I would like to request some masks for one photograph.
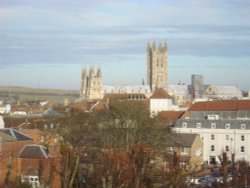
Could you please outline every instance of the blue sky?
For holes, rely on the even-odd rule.
[[[190,84],[191,74],[202,74],[206,84],[238,84],[242,90],[250,90],[249,72],[250,68],[250,0],[153,0],[104,0],[0,0],[0,85],[14,85],[45,88],[80,89],[81,68],[92,64],[96,67],[101,66],[103,70],[104,84],[139,84],[146,75],[146,46],[148,41],[156,40],[158,42],[167,40],[169,49],[169,82],[174,85],[180,81]]]

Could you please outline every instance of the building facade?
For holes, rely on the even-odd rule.
[[[223,100],[221,101],[216,101],[198,102],[193,105],[189,110],[185,112],[179,120],[178,119],[172,128],[172,132],[180,133],[199,134],[202,139],[204,144],[203,151],[203,160],[212,163],[219,162],[219,156],[221,156],[223,152],[226,152],[229,159],[231,159],[231,155],[235,153],[235,159],[240,160],[244,159],[245,160],[250,161],[250,148],[249,144],[250,138],[250,100]]]
[[[103,91],[102,73],[101,68],[98,68],[96,74],[93,66],[92,65],[89,69],[89,71],[88,73],[86,68],[83,68],[82,73],[81,86],[80,95],[81,97],[85,97],[91,99],[102,99],[104,94]]]
[[[161,88],[166,89],[168,82],[168,49],[166,41],[163,47],[162,43],[160,43],[158,47],[156,47],[156,43],[154,41],[153,44],[148,43],[147,52],[147,83],[150,87],[152,91],[153,92],[154,92],[156,88]]]
[[[164,47],[161,42],[157,48],[154,41],[152,45],[148,42],[147,53],[147,84],[142,83],[141,85],[136,85],[114,86],[107,86],[103,85],[102,72],[99,67],[96,73],[93,66],[91,66],[88,72],[86,68],[82,69],[81,83],[80,96],[89,99],[103,99],[104,95],[112,93],[123,94],[144,94],[147,98],[151,96],[152,92],[154,92],[156,88],[160,88],[165,89],[167,88],[168,80],[168,50],[167,43],[164,44]]]

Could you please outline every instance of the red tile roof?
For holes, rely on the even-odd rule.
[[[159,113],[159,116],[165,119],[176,120],[181,117],[181,115],[185,112],[183,111],[163,111]]]
[[[189,111],[229,111],[246,110],[250,110],[250,100],[223,100],[219,101],[214,101],[198,102],[193,104],[188,110]]]
[[[172,98],[165,90],[161,89],[157,89],[150,98],[153,99],[172,99]]]

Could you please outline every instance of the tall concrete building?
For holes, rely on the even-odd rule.
[[[203,81],[203,76],[201,75],[192,75],[191,82],[192,86],[192,90],[193,98],[197,99],[198,98],[202,98],[203,96],[203,89],[204,91],[203,84],[204,86]]]
[[[156,46],[156,43],[154,41],[152,44],[148,43],[147,52],[147,83],[150,87],[152,92],[153,92],[158,88],[166,89],[167,88],[168,80],[168,50],[167,43],[165,42],[163,47],[162,43],[159,44],[157,48]]]

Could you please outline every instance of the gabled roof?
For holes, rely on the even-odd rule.
[[[159,111],[159,116],[165,119],[176,120],[181,117],[181,115],[185,112],[183,111],[161,111],[160,113]]]
[[[250,100],[221,100],[217,101],[212,101],[198,102],[193,104],[188,110],[189,111],[229,111],[246,110],[250,110]]]
[[[161,89],[157,89],[150,98],[151,99],[172,99],[172,98],[165,90]]]
[[[19,158],[30,158],[35,159],[40,158],[38,159],[44,158],[42,159],[47,159],[49,158],[48,149],[46,147],[39,145],[31,144],[33,145],[28,145],[24,146],[24,147],[19,156]]]
[[[3,128],[5,129],[0,129],[0,134],[2,138],[3,142],[18,141],[32,140],[33,139],[29,137],[22,133],[15,130],[16,129],[8,128]]]
[[[194,142],[197,135],[198,134],[191,134],[180,133],[176,134],[171,134],[171,139],[168,140],[166,145],[168,146],[175,147],[191,147]]]
[[[49,108],[41,114],[44,116],[57,116],[61,115],[61,114],[54,110],[50,107]]]

